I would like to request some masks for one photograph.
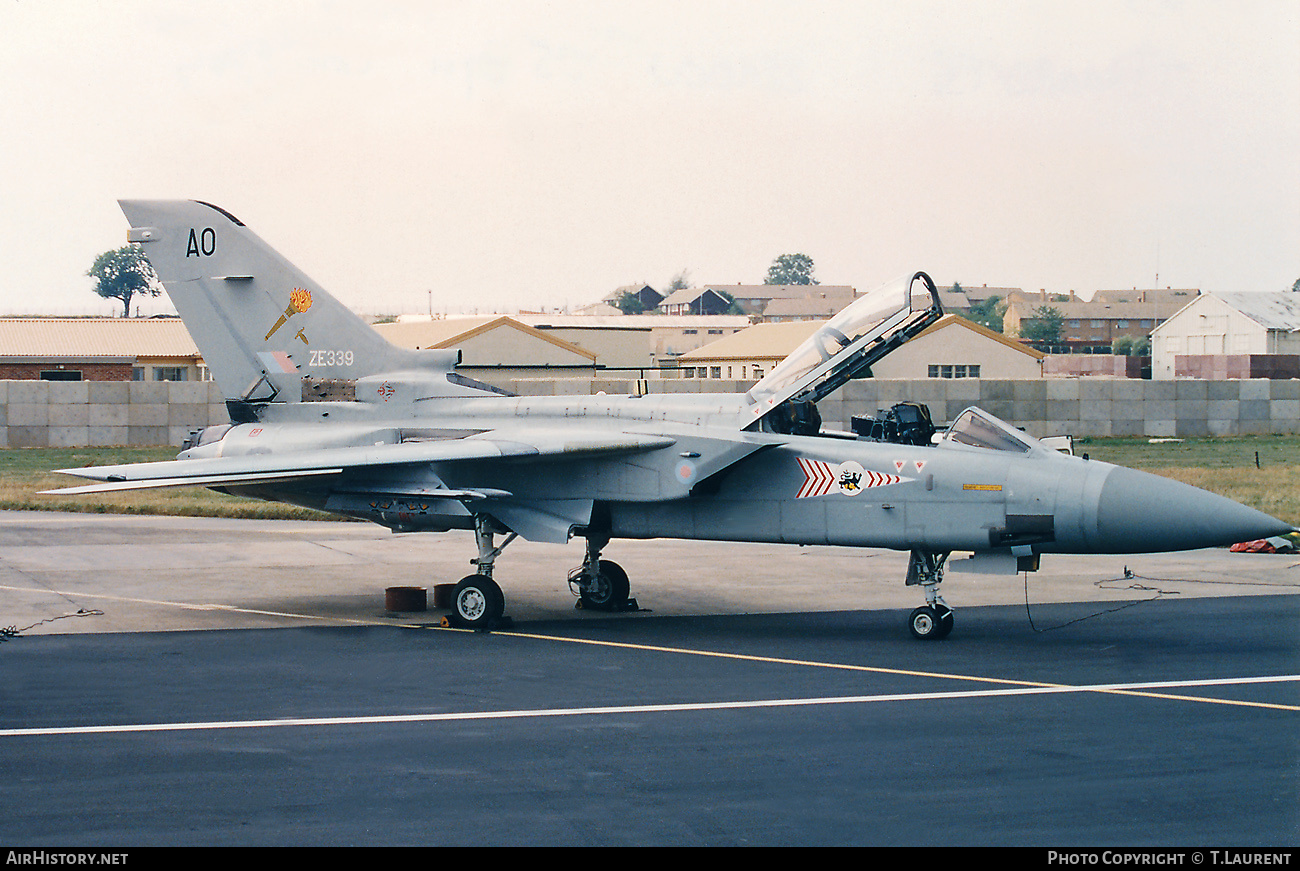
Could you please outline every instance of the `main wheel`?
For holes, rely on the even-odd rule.
[[[461,580],[456,586],[452,595],[452,607],[449,619],[452,624],[460,628],[478,629],[487,628],[499,620],[504,611],[504,597],[500,588],[491,578],[481,575],[471,575]]]
[[[928,606],[919,607],[912,612],[909,621],[909,628],[913,637],[922,640],[940,640],[947,637],[952,630],[954,621],[952,611],[945,606],[939,605],[934,607]]]
[[[583,586],[580,592],[580,598],[584,607],[592,610],[615,611],[624,607],[628,600],[630,591],[630,582],[624,570],[615,562],[601,559],[598,563],[598,574],[593,583]]]

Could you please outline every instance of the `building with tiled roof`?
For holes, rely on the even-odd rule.
[[[793,321],[791,322],[758,324],[681,355],[678,359],[680,377],[732,380],[758,380],[794,350],[826,321]]]
[[[123,381],[184,381],[207,380],[207,371],[197,347],[180,318],[0,318],[0,380]]]
[[[590,316],[586,315],[521,314],[512,316],[533,327],[595,353],[599,367],[605,369],[643,369],[647,367],[676,367],[676,358],[682,354],[750,326],[752,321],[744,315],[682,315],[672,316],[660,314]]]
[[[376,324],[374,328],[385,339],[400,347],[416,349],[460,349],[462,358],[457,370],[499,385],[505,380],[550,374],[561,375],[592,374],[597,366],[595,353],[504,315],[490,315],[461,318],[412,319],[386,324]]]
[[[940,320],[872,367],[874,377],[892,379],[947,378],[982,378],[1021,379],[1042,377],[1043,353],[956,315],[945,315]],[[679,362],[681,377],[729,380],[759,380],[826,322],[824,320],[760,324],[681,356]]]
[[[618,304],[625,294],[637,300],[644,311],[654,311],[659,304],[664,300],[664,295],[647,284],[633,284],[618,287],[611,293],[602,299],[601,302],[613,308],[618,309]]]
[[[764,322],[775,323],[804,320],[828,320],[854,301],[856,293],[852,287],[840,286],[812,286],[805,294],[797,296],[772,298],[763,309],[761,317]]]
[[[1004,332],[1010,336],[1026,336],[1031,324],[1038,320],[1036,314],[1041,307],[1053,308],[1061,314],[1063,321],[1060,339],[1052,348],[1072,352],[1110,353],[1114,340],[1123,337],[1139,339],[1149,336],[1153,330],[1201,293],[1198,289],[1166,289],[1149,290],[1135,289],[1127,291],[1097,291],[1090,300],[1080,300],[1072,290],[1068,296],[1039,293],[1017,293],[1009,296],[1003,322]]]
[[[659,304],[658,309],[665,314],[725,314],[732,299],[742,314],[761,317],[775,300],[809,299],[846,299],[845,306],[857,295],[852,286],[827,285],[712,285],[676,291]]]

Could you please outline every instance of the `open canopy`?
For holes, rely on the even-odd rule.
[[[747,397],[756,420],[788,401],[816,401],[831,392],[939,319],[942,309],[934,283],[926,273],[918,272],[909,277],[903,277],[867,293],[842,311],[819,329],[748,392]]]

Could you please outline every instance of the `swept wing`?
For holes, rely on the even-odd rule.
[[[530,429],[527,433],[495,431],[458,439],[322,449],[288,454],[256,454],[123,465],[62,469],[56,471],[102,483],[45,491],[50,494],[78,494],[157,487],[243,485],[339,474],[346,470],[371,469],[408,465],[491,459],[542,460],[589,458],[646,452],[672,446],[676,440],[667,437],[629,433],[605,433],[574,431],[541,431]]]

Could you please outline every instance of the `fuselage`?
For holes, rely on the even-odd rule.
[[[217,445],[197,449],[192,456],[295,452],[320,448],[473,437],[475,433],[517,434],[524,441],[542,432],[580,440],[587,433],[614,431],[672,438],[672,446],[623,456],[526,462],[493,459],[345,473],[343,479],[229,489],[238,493],[282,500],[366,518],[402,530],[470,528],[473,514],[460,503],[439,498],[349,499],[339,493],[427,495],[444,488],[498,493],[475,506],[475,511],[507,513],[506,501],[556,520],[557,538],[581,531],[597,517],[613,538],[671,538],[863,546],[939,552],[1015,549],[1017,553],[1129,553],[1213,546],[1290,529],[1262,513],[1176,481],[1055,452],[1024,436],[1024,449],[1002,450],[944,441],[924,446],[883,443],[830,435],[806,436],[737,430],[746,408],[743,396],[698,394],[681,396],[509,397],[440,398],[395,408],[377,402],[307,403],[268,407],[262,421],[233,428]]]

